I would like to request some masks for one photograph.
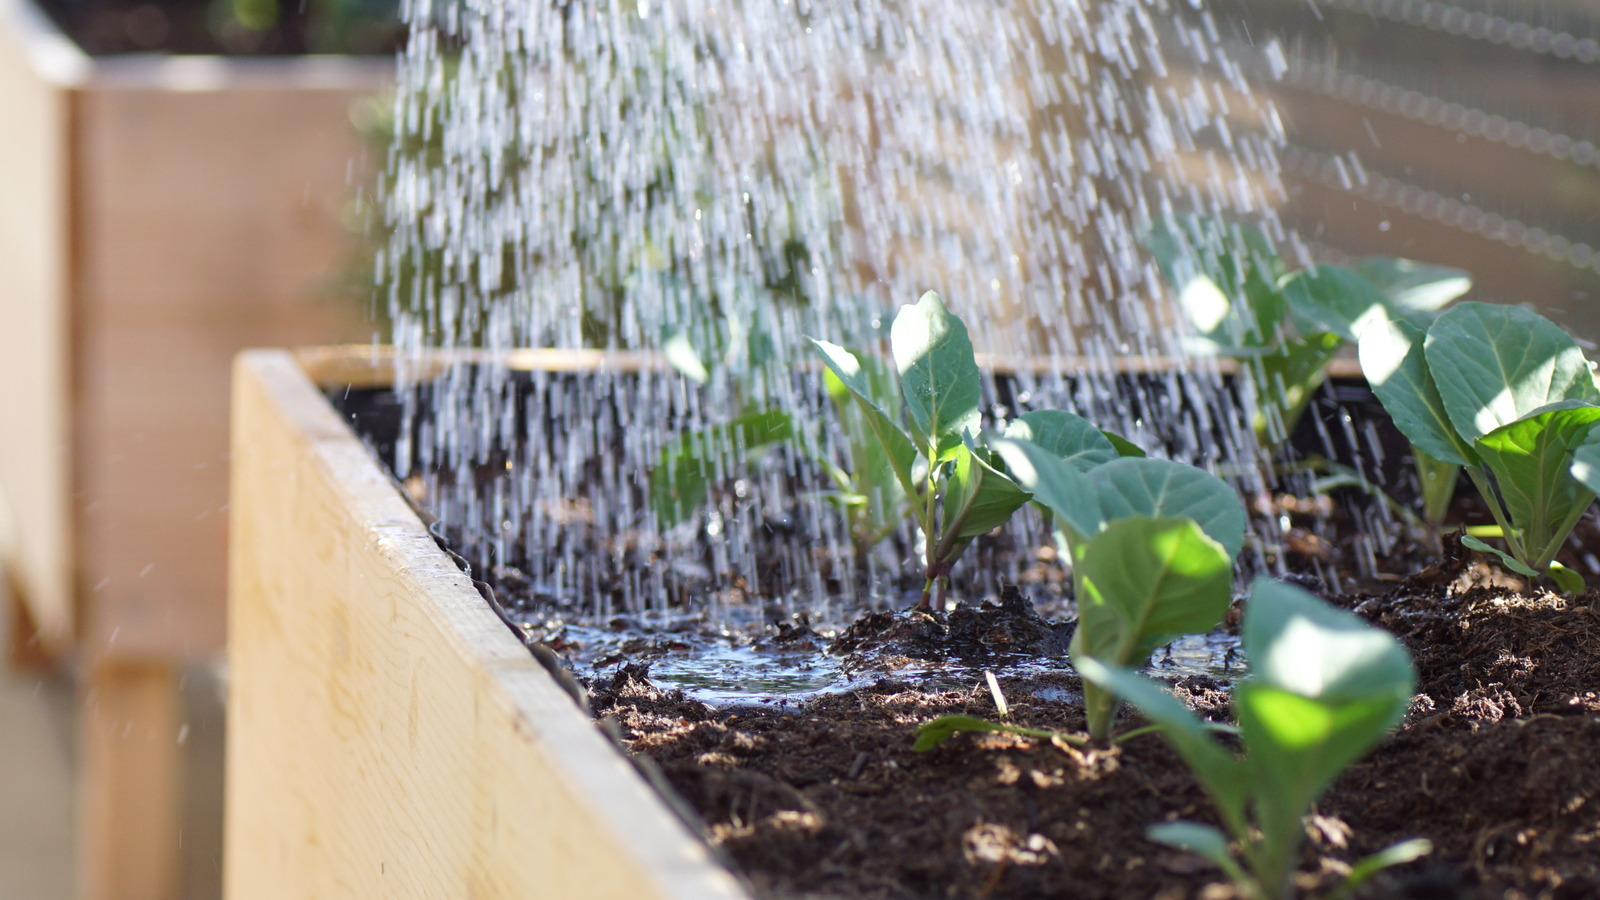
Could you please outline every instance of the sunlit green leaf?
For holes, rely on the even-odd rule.
[[[1129,457],[1111,461],[1092,470],[1092,481],[1101,515],[1108,521],[1131,516],[1192,518],[1205,533],[1222,546],[1231,560],[1242,548],[1246,522],[1245,511],[1236,491],[1215,476],[1195,467],[1167,460]]]
[[[1341,266],[1317,265],[1290,274],[1280,282],[1279,288],[1288,304],[1296,328],[1304,335],[1332,333],[1347,341],[1354,341],[1368,325],[1387,318],[1386,298],[1369,280],[1353,270]]]
[[[840,418],[850,467],[845,483],[857,501],[851,504],[848,516],[858,539],[887,533],[898,519],[906,493],[898,473],[876,431],[884,424],[878,419],[878,429],[873,426],[878,416],[857,400],[857,394],[843,382],[831,367],[824,370],[825,388]],[[879,360],[857,357],[860,367],[860,383],[865,386],[882,418],[893,421],[899,418],[900,404],[893,374]],[[910,447],[908,440],[894,428],[906,448]]]
[[[1425,335],[1414,324],[1401,320],[1376,323],[1363,332],[1358,346],[1363,374],[1397,427],[1413,445],[1437,460],[1460,465],[1476,463],[1476,456],[1469,444],[1458,434],[1447,413],[1426,361],[1423,348]]]
[[[1392,312],[1405,317],[1425,317],[1447,305],[1470,290],[1473,280],[1470,274],[1463,270],[1405,259],[1384,257],[1369,257],[1359,261],[1352,267],[1383,293]]]
[[[995,436],[988,441],[989,446],[1001,457],[1011,478],[1037,501],[1049,508],[1060,524],[1069,527],[1075,534],[1083,536],[1092,535],[1100,531],[1104,519],[1101,512],[1094,482],[1074,465],[1030,441]]]
[[[1567,400],[1495,429],[1475,442],[1475,449],[1485,468],[1493,474],[1499,502],[1519,533],[1519,542],[1528,555],[1522,561],[1536,569],[1545,566],[1559,544],[1594,499],[1595,492],[1570,475],[1576,453],[1600,419],[1600,406]]]
[[[914,435],[922,446],[937,444],[939,456],[960,446],[963,434],[978,432],[980,424],[980,375],[965,325],[948,311],[937,294],[929,291],[917,303],[901,307],[891,327],[891,348],[901,379],[903,399],[909,414]]]
[[[1396,720],[1413,688],[1415,678],[1409,654],[1391,635],[1370,625],[1356,615],[1333,607],[1302,589],[1263,577],[1255,580],[1240,632],[1255,680],[1268,686],[1309,698],[1331,701],[1379,696],[1397,699]]]
[[[1078,469],[1085,470],[1117,458],[1120,454],[1114,442],[1104,433],[1084,418],[1068,412],[1055,410],[1039,410],[1026,413],[1008,423],[1004,432],[1006,437],[1028,441],[1074,465]]]
[[[1213,218],[1186,215],[1169,217],[1155,224],[1146,241],[1165,277],[1177,289],[1179,306],[1194,328],[1222,353],[1233,353],[1242,348],[1266,346],[1276,341],[1276,332],[1285,315],[1285,304],[1275,285],[1287,269],[1263,234],[1254,228]]]
[[[1075,553],[1074,566],[1085,595],[1078,597],[1079,622],[1073,638],[1073,656],[1086,652],[1110,666],[1142,665],[1154,648],[1183,634],[1207,632],[1218,624],[1231,602],[1232,562],[1225,549],[1188,518],[1159,518],[1137,515],[1111,521],[1102,532],[1087,539]]]
[[[1600,403],[1600,392],[1581,349],[1563,329],[1536,313],[1519,307],[1467,302],[1446,311],[1429,327],[1424,353],[1447,415],[1458,434],[1468,443],[1554,403],[1570,400]]]
[[[1029,500],[1031,496],[1008,477],[995,469],[989,458],[991,452],[968,441],[956,450],[948,485],[943,502],[946,530],[953,530],[958,538],[970,538],[987,533],[1007,521],[1013,512]]]
[[[916,461],[917,451],[907,436],[876,402],[874,389],[856,356],[843,348],[825,341],[811,339],[827,367],[852,394],[866,418],[866,422],[873,435],[883,449],[886,460],[908,496],[914,496],[917,490],[911,479],[912,468]]]

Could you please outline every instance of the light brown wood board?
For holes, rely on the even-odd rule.
[[[226,853],[225,881],[228,900],[293,897],[658,898],[738,898],[743,893],[496,616],[438,547],[374,460],[288,353],[261,351],[240,356],[235,381]]]

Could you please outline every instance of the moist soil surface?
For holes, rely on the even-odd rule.
[[[929,752],[912,750],[915,726],[948,712],[996,718],[995,700],[980,678],[968,688],[942,691],[891,680],[782,709],[759,706],[716,709],[651,684],[646,667],[632,664],[591,685],[593,710],[694,809],[693,822],[759,898],[1232,898],[1218,871],[1190,855],[1149,842],[1142,836],[1148,825],[1177,817],[1215,823],[1202,790],[1160,737],[1141,737],[1105,750],[1082,750],[1064,742],[1005,734],[959,734]],[[1434,843],[1432,855],[1371,882],[1360,896],[1406,898],[1600,898],[1600,590],[1571,598],[1498,586],[1456,548],[1438,565],[1422,570],[1386,593],[1328,597],[1398,635],[1417,658],[1419,688],[1404,726],[1331,786],[1308,821],[1299,885],[1310,897],[1328,894],[1353,860],[1403,840],[1424,836]],[[1063,660],[1060,673],[999,679],[1014,724],[1080,733],[1079,684]],[[1192,674],[1172,686],[1193,708],[1217,720],[1228,716],[1227,684]],[[862,653],[862,636],[910,631],[912,652],[929,629],[890,625],[881,618],[847,632],[835,650]],[[1123,729],[1137,724],[1137,715],[1124,710]]]

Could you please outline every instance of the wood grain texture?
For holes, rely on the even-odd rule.
[[[287,353],[259,351],[240,356],[235,377],[229,643],[230,673],[225,888],[229,900],[294,897],[651,898],[737,898],[741,891],[497,618],[437,546],[373,460]]]
[[[171,66],[125,63],[100,69],[77,99],[76,359],[76,490],[81,580],[90,593],[80,648],[90,657],[197,659],[220,653],[225,632],[228,379],[231,357],[243,347],[363,338],[360,304],[330,295],[329,285],[356,248],[355,236],[341,225],[341,213],[372,163],[349,120],[352,102],[382,82],[370,68],[364,91],[344,82],[298,84],[295,64],[278,65],[276,83],[255,66],[225,65],[175,91]]]

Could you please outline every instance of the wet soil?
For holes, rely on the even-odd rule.
[[[1062,742],[1011,735],[958,735],[929,753],[911,749],[915,726],[948,712],[995,718],[995,701],[983,680],[945,691],[889,680],[791,708],[712,708],[653,685],[639,665],[592,685],[595,712],[616,725],[630,751],[650,759],[694,810],[708,842],[723,852],[759,898],[1149,898],[1219,900],[1234,896],[1214,868],[1143,838],[1147,826],[1171,818],[1212,820],[1205,797],[1174,754],[1157,738],[1141,738],[1107,750],[1082,751]],[[1387,593],[1329,598],[1400,635],[1417,658],[1420,688],[1405,726],[1335,782],[1309,821],[1300,885],[1312,896],[1327,892],[1354,859],[1410,837],[1430,838],[1435,852],[1369,886],[1362,896],[1404,898],[1572,898],[1600,896],[1600,590],[1573,599],[1494,586],[1459,553]],[[1075,676],[1063,672],[999,680],[1014,723],[1069,732],[1082,728]],[[1196,710],[1219,720],[1227,715],[1227,686],[1204,676],[1188,676],[1173,686]]]
[[[1090,752],[1060,741],[1003,734],[960,734],[928,753],[912,750],[915,727],[942,714],[999,715],[983,672],[994,671],[1015,724],[1066,732],[1081,730],[1080,685],[1066,661],[1072,599],[1059,567],[1041,549],[1016,566],[1021,586],[938,615],[871,612],[833,634],[751,596],[742,647],[777,648],[834,666],[818,680],[846,685],[755,702],[751,692],[724,691],[716,708],[652,681],[649,668],[695,650],[709,626],[690,610],[663,628],[618,617],[581,633],[559,618],[539,619],[549,607],[530,559],[457,561],[482,576],[485,595],[635,757],[759,898],[1142,898],[1226,900],[1235,896],[1214,867],[1144,839],[1147,826],[1176,817],[1213,822],[1205,796],[1178,759],[1156,736]],[[1250,498],[1254,518],[1283,524],[1281,542],[1264,552],[1263,566],[1304,573],[1293,580],[1399,635],[1418,660],[1419,690],[1405,725],[1333,785],[1310,818],[1300,877],[1307,896],[1327,896],[1354,860],[1402,840],[1426,836],[1436,847],[1428,858],[1389,873],[1362,893],[1368,898],[1600,898],[1600,590],[1567,600],[1509,580],[1448,539],[1443,550],[1403,539],[1376,558],[1357,541],[1362,494],[1347,491],[1309,501],[1287,492]],[[1159,655],[1152,670],[1201,713],[1217,720],[1228,716],[1228,657],[1214,676],[1163,664]],[[385,458],[395,442],[391,397],[345,409]],[[1373,436],[1332,403],[1312,410],[1322,432],[1346,435],[1352,451]],[[1562,558],[1592,578],[1600,532],[1586,519]],[[1482,523],[1481,503],[1464,492],[1449,521]],[[1390,446],[1382,473],[1391,485],[1404,453]],[[1030,551],[980,543],[979,555]],[[590,675],[585,693],[565,667]],[[984,596],[958,584],[954,596]],[[929,678],[926,660],[945,667]]]

